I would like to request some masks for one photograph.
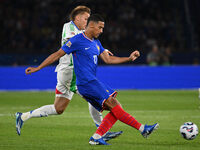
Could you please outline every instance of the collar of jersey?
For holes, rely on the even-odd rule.
[[[72,20],[71,22],[77,29],[78,31],[79,29]]]
[[[94,39],[92,40],[89,38],[83,33],[82,33],[85,38],[92,42],[93,42]]]

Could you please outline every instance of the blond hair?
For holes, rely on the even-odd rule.
[[[91,12],[90,8],[89,8],[86,6],[79,6],[75,7],[71,12],[70,15],[70,20],[73,21],[74,21],[76,16],[78,15],[86,12],[86,13],[90,14]]]

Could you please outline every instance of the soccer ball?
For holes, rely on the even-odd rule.
[[[185,122],[182,126],[181,124],[180,131],[180,132],[183,138],[188,140],[192,140],[195,139],[198,134],[198,129],[197,125],[191,122]]]

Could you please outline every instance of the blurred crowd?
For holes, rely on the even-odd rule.
[[[191,35],[192,40],[198,41],[194,45],[190,40],[190,35],[184,34],[187,27],[183,26],[184,21],[187,21],[185,12],[185,7],[184,3],[172,0],[163,1],[157,0],[152,1],[148,0],[111,0],[107,1],[97,0],[78,1],[74,0],[41,0],[16,0],[10,1],[4,0],[0,0],[0,16],[1,25],[0,36],[1,40],[0,45],[0,54],[40,55],[47,55],[57,50],[60,46],[62,27],[64,23],[69,21],[68,15],[73,8],[78,5],[85,5],[91,8],[93,13],[100,13],[106,18],[106,25],[104,30],[104,34],[100,37],[104,47],[110,49],[113,53],[121,56],[129,54],[133,49],[139,49],[145,58],[141,59],[141,63],[147,63],[151,65],[168,65],[173,64],[173,55],[177,52],[181,53],[194,52],[195,54],[199,51],[200,39],[198,36],[200,29],[196,30],[196,26],[198,27],[199,22],[194,22],[197,23],[193,26],[193,33],[196,35]],[[199,55],[196,59],[196,63],[198,63]],[[25,61],[20,64],[28,64]]]

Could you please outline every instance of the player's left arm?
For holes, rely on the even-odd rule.
[[[114,55],[110,50],[106,49],[105,48],[105,52],[109,53],[107,54],[113,56]]]
[[[100,54],[100,58],[107,64],[118,64],[127,62],[132,61],[133,61],[139,57],[140,56],[140,52],[137,50],[136,50],[132,52],[129,57],[123,57],[111,56],[105,51],[104,51]]]

